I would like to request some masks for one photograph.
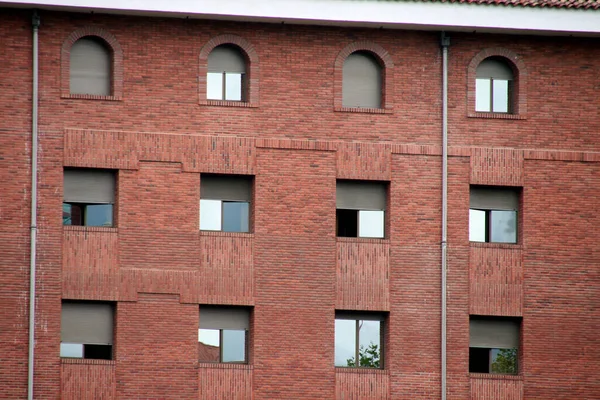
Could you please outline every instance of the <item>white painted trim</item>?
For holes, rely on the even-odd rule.
[[[212,19],[255,21],[278,23],[321,25],[381,27],[395,29],[408,29],[493,32],[591,36],[600,36],[600,11],[576,9],[475,5],[405,1],[351,0],[128,0],[65,0],[61,1],[41,0],[10,1],[0,0],[0,6],[26,7],[87,12],[91,11],[107,13]]]

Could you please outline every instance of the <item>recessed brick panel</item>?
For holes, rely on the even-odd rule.
[[[234,400],[249,400],[253,398],[252,392],[253,384],[253,371],[251,367],[244,365],[207,365],[205,364],[198,369],[198,380],[199,400],[227,399]]]
[[[385,371],[368,371],[362,370],[348,371],[344,371],[340,369],[336,369],[336,394],[335,399],[340,400],[380,400],[389,399],[389,374]]]
[[[470,385],[470,400],[485,400],[492,399],[515,400],[523,400],[523,381],[521,377],[488,377],[482,376],[476,377],[474,376],[469,379]]]
[[[115,365],[114,361],[94,360],[78,360],[64,359],[61,365],[61,399],[66,400],[110,400],[117,399],[116,392],[116,380]]]

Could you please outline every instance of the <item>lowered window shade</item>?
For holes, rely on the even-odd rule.
[[[495,210],[518,210],[519,202],[519,196],[518,191],[514,189],[481,187],[472,187],[470,190],[470,209]]]
[[[368,53],[360,52],[355,52],[348,56],[345,61],[343,67],[342,101],[343,107],[381,108],[381,102],[382,72],[381,67],[375,58]]]
[[[488,58],[481,62],[477,68],[476,77],[481,79],[490,78],[504,80],[513,80],[513,73],[510,67],[506,63],[492,58]]]
[[[113,204],[115,197],[115,176],[112,171],[85,169],[64,169],[64,202],[71,203]]]
[[[111,95],[111,53],[107,46],[99,39],[90,37],[86,37],[76,41],[71,48],[70,55],[70,94],[79,94],[102,95],[107,96]]]
[[[209,55],[208,60],[208,73],[213,72],[220,73],[224,72],[231,73],[240,73],[242,74],[246,72],[245,60],[238,50],[231,46],[221,45],[213,49]]]
[[[336,311],[335,317],[336,319],[351,320],[357,320],[380,321],[385,321],[385,315],[378,313],[361,312],[349,311]]]
[[[470,319],[470,347],[509,349],[519,347],[519,322],[512,320],[473,319]]]
[[[336,187],[336,208],[341,209],[366,210],[386,210],[386,185],[378,182],[350,181],[338,181]]]
[[[235,330],[249,330],[249,310],[243,308],[208,306],[200,306],[200,313],[199,317],[200,321],[200,329],[212,329]]]
[[[250,202],[251,200],[251,179],[246,177],[230,176],[202,175],[201,178],[201,199]]]
[[[62,302],[61,325],[61,341],[67,343],[99,344],[108,345],[113,345],[113,308],[111,304],[105,303],[69,302]]]

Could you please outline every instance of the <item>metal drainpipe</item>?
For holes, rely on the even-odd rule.
[[[441,399],[446,400],[447,368],[447,340],[446,336],[447,328],[447,197],[448,173],[447,169],[448,153],[447,144],[448,134],[447,130],[448,126],[447,118],[448,110],[448,48],[450,44],[450,39],[442,31],[440,40],[440,44],[442,48],[442,148],[442,228],[441,251],[441,346]]]
[[[37,174],[38,140],[38,35],[38,31],[40,24],[40,17],[35,9],[32,16],[33,38],[32,46],[33,52],[33,60],[32,117],[32,137],[31,160],[31,214],[30,237],[30,280],[29,303],[29,341],[28,364],[28,400],[33,400],[34,368],[35,326],[36,275],[36,248],[37,226]]]

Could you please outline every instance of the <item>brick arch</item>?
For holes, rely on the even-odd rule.
[[[522,59],[517,53],[505,48],[498,47],[496,48],[488,48],[481,51],[474,56],[468,66],[467,71],[467,104],[468,116],[473,117],[505,118],[508,119],[523,119],[526,117],[527,105],[527,70],[525,64]],[[493,57],[503,59],[513,71],[514,79],[514,83],[513,104],[514,110],[512,114],[489,113],[475,112],[475,98],[476,94],[475,87],[476,74],[477,68],[481,62],[489,57]]]
[[[202,48],[199,55],[198,85],[199,97],[199,103],[203,105],[215,105],[230,106],[253,107],[258,106],[259,92],[259,65],[258,54],[250,42],[239,36],[231,34],[223,34],[210,39]],[[206,100],[206,84],[208,57],[214,48],[223,44],[233,45],[240,49],[247,62],[247,67],[248,97],[246,102],[241,102],[214,100]]]
[[[119,43],[113,35],[105,29],[92,26],[88,26],[76,30],[69,35],[63,43],[61,53],[61,96],[68,98],[81,98],[111,100],[121,100],[123,93],[123,82],[124,78],[123,67],[123,52]],[[70,93],[70,52],[73,45],[76,41],[84,37],[90,36],[102,39],[112,52],[112,80],[111,84],[112,90],[111,96],[86,95]]]
[[[375,43],[367,41],[357,41],[349,44],[340,51],[337,56],[334,63],[334,109],[338,111],[378,113],[388,113],[392,111],[393,107],[392,95],[393,81],[394,76],[393,71],[394,64],[390,54],[381,46]],[[358,51],[368,52],[373,55],[380,64],[382,68],[382,109],[349,108],[343,107],[342,98],[343,68],[344,62],[349,55]]]

